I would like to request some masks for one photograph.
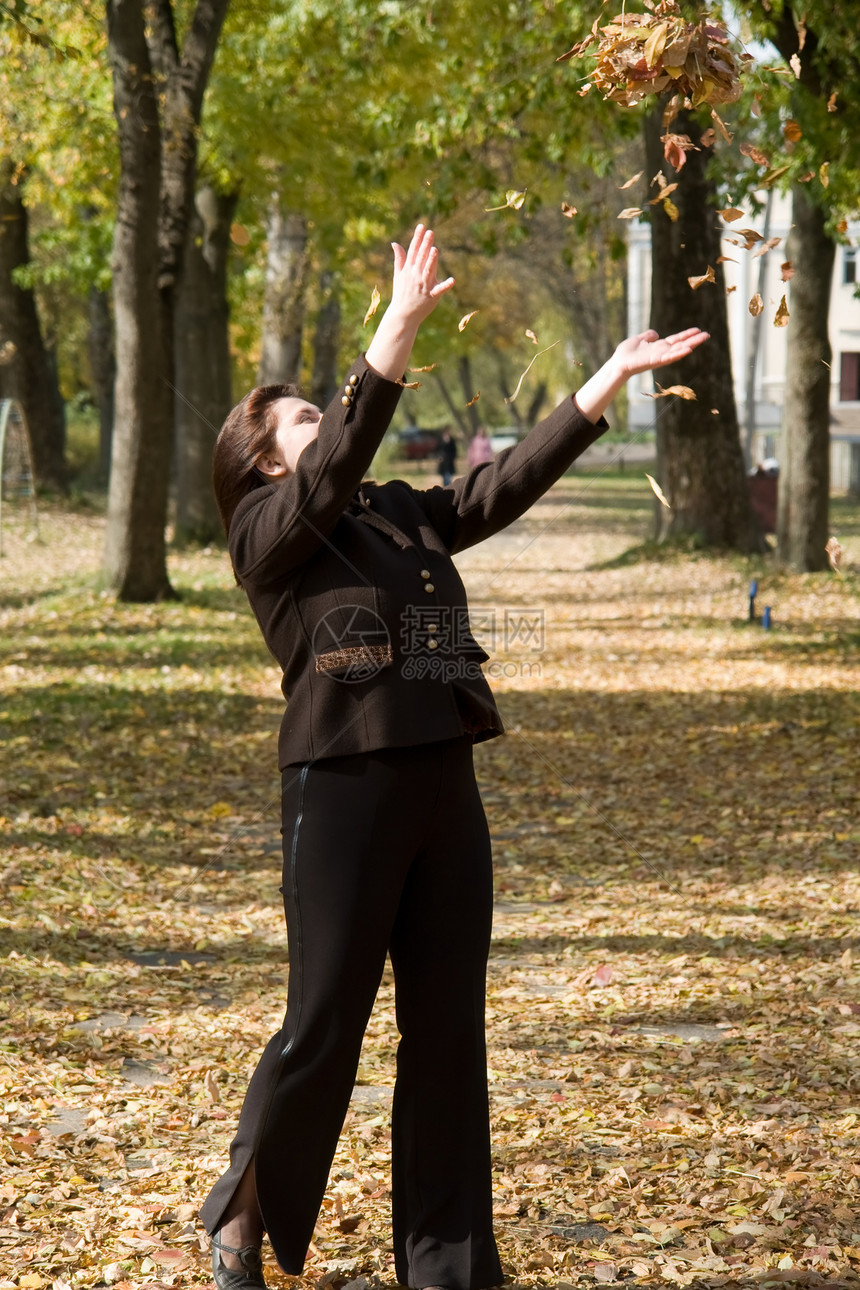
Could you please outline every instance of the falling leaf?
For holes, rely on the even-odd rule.
[[[827,109],[828,113],[834,113],[837,109],[837,99],[839,91],[834,91],[828,100],[827,105]]]
[[[783,127],[783,134],[787,142],[793,143],[798,141],[803,137],[803,133],[802,129],[797,121],[793,119],[787,119]]]
[[[419,389],[421,386],[421,382],[419,381],[408,382],[400,378],[396,378],[395,383],[403,388],[413,390]]]
[[[717,264],[724,263],[738,263],[738,261],[731,257],[722,255],[717,258]]]
[[[762,246],[757,249],[751,258],[756,258],[765,254],[770,250],[775,248],[782,241],[782,237],[773,237],[763,242]]]
[[[525,336],[531,340],[536,345],[538,344],[538,340],[536,335],[532,329],[525,329]]]
[[[531,368],[540,356],[553,348],[561,342],[557,340],[550,345],[539,351],[533,358],[525,370],[521,375],[513,394],[505,399],[505,404],[510,404],[517,398],[525,378]]]
[[[505,196],[505,203],[499,206],[484,209],[487,213],[500,210],[508,209],[519,210],[523,205],[527,190],[507,190]]]
[[[779,327],[785,327],[789,321],[790,315],[786,300],[786,296],[783,294],[774,319],[774,326]]]
[[[822,185],[825,188],[829,187],[829,161],[824,161],[819,168],[819,178]]]
[[[744,216],[744,213],[741,209],[733,207],[730,207],[717,211],[724,221],[731,223]]]
[[[481,396],[481,392],[479,389],[476,394],[464,405],[468,408],[473,406],[477,403]]]
[[[786,165],[767,171],[760,181],[763,187],[771,187],[788,172],[790,168],[787,164]]]
[[[381,301],[381,295],[377,287],[374,286],[371,297],[371,300],[363,321],[364,327],[372,319],[376,312]]]
[[[842,235],[847,234],[848,224],[847,220],[843,218],[844,219],[840,219],[836,226],[837,231]]]
[[[750,158],[755,164],[763,166],[769,166],[770,162],[768,156],[760,149],[754,145],[746,142],[740,144],[739,150],[741,154]]]
[[[731,294],[737,290],[737,285],[733,285],[726,288],[726,295]]]
[[[653,397],[663,397],[673,395],[689,401],[695,401],[697,397],[694,390],[690,387],[676,384],[669,387],[663,387],[656,381],[658,393]]]
[[[407,370],[411,373],[419,373],[432,372],[437,366],[436,362],[435,363],[422,366],[410,366]]]
[[[248,246],[250,240],[250,234],[246,228],[242,225],[237,223],[232,223],[230,229],[230,239],[233,244],[240,247]]]
[[[650,200],[649,204],[653,205],[665,200],[667,197],[679,187],[678,183],[664,185],[656,197]]]
[[[703,131],[700,137],[701,146],[706,149],[708,149],[712,147],[716,140],[716,132],[714,128],[710,127]]]
[[[780,269],[782,281],[789,281],[793,276],[795,271],[791,261],[786,261],[781,264]]]
[[[686,161],[686,153],[691,150],[699,150],[692,142],[688,135],[667,134],[662,137],[664,148],[664,157],[667,162],[677,172],[682,169]]]
[[[474,310],[462,317],[458,324],[458,329],[461,333],[468,324],[472,318],[476,315],[479,310]]]
[[[839,572],[844,553],[843,547],[835,537],[831,537],[826,544],[825,549],[831,566],[834,571]],[[850,966],[850,961],[841,965],[846,967]],[[850,950],[845,952],[850,953]]]
[[[563,215],[567,218],[573,218],[578,213],[576,208],[565,201],[562,204],[561,210]]]
[[[678,208],[671,199],[667,198],[662,203],[665,212],[673,222],[677,221],[679,214]]]
[[[750,299],[748,307],[750,314],[754,317],[758,316],[763,312],[764,304],[761,294],[757,293]]]
[[[626,208],[620,212],[617,218],[620,219],[627,220],[636,218],[642,214],[642,209],[638,207]]]
[[[725,124],[715,109],[712,109],[711,116],[715,123],[716,127],[726,142],[731,143],[732,136]]]
[[[671,510],[671,505],[659,484],[653,476],[646,472],[645,473],[648,481],[655,495],[660,503],[666,508]]]
[[[709,265],[706,272],[701,275],[688,277],[688,283],[693,290],[699,289],[703,284],[715,282],[715,271],[714,267]]]
[[[635,174],[621,185],[619,187],[619,191],[624,191],[635,185],[641,178],[644,172],[641,170]]]
[[[798,54],[794,52],[788,61],[796,79],[800,79],[802,72],[802,68],[801,61]]]

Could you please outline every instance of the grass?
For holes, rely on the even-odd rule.
[[[475,751],[494,842],[497,908],[489,975],[488,1028],[496,1217],[506,1274],[521,1285],[769,1285],[793,1275],[806,1283],[858,1284],[858,1051],[858,691],[860,506],[835,498],[833,519],[850,567],[846,574],[787,575],[770,560],[643,550],[653,502],[646,480],[632,472],[569,476],[512,528],[457,559],[500,676],[494,683],[509,734]],[[173,552],[170,573],[182,600],[151,606],[119,605],[96,587],[104,523],[97,510],[44,505],[38,540],[10,513],[0,570],[0,735],[3,750],[0,1068],[5,1162],[0,1225],[0,1290],[199,1285],[210,1281],[193,1214],[223,1161],[249,1070],[282,1014],[286,965],[279,899],[277,732],[281,681],[220,549]],[[391,978],[386,974],[361,1057],[358,1097],[350,1110],[302,1287],[339,1286],[358,1276],[391,1287],[387,1118],[396,1042]],[[775,618],[770,633],[745,617],[752,573]]]

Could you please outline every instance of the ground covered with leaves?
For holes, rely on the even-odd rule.
[[[514,528],[459,559],[483,638],[494,648],[493,679],[510,734],[476,750],[494,840],[498,902],[489,978],[489,1052],[498,1238],[508,1279],[523,1286],[860,1285],[860,875],[858,700],[860,509],[836,501],[832,528],[845,548],[844,574],[784,575],[769,563],[638,549],[653,501],[643,476],[570,477]],[[278,776],[275,763],[280,681],[218,550],[174,556],[170,572],[183,599],[154,606],[120,606],[93,587],[104,525],[97,513],[45,512],[38,541],[10,521],[0,564],[0,671],[3,737],[0,1078],[0,1289],[205,1285],[211,1278],[196,1209],[222,1167],[248,1074],[283,1011],[287,970],[279,892]],[[266,1250],[269,1284],[394,1286],[389,1229],[389,1114],[396,1038],[391,981],[386,976],[366,1039],[358,1082],[303,1280],[283,1278]],[[754,575],[774,626],[748,622],[748,586]]]

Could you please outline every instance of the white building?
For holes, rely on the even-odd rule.
[[[791,309],[790,281],[783,281],[782,272],[791,213],[790,199],[774,194],[769,213],[724,223],[723,252],[735,393],[739,420],[745,437],[748,421],[753,421],[752,463],[779,456],[786,373],[787,328],[773,325],[783,295]],[[830,310],[830,337],[833,354],[831,380],[831,483],[834,491],[860,490],[860,299],[854,293],[860,285],[857,244],[860,239],[860,222],[848,225],[849,244],[837,246]],[[628,228],[628,335],[647,329],[650,309],[650,225],[634,222]],[[653,388],[648,377],[629,387],[629,424],[631,432],[640,432],[654,423],[655,403],[645,392]],[[753,229],[762,239],[749,247],[740,229]],[[760,294],[764,308],[756,318],[750,311],[750,300]],[[781,240],[765,254],[756,256],[756,250],[773,237]]]

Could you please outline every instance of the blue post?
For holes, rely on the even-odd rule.
[[[753,579],[750,585],[749,596],[749,621],[755,621],[755,600],[758,588],[757,580]]]
[[[762,619],[762,627],[766,630],[770,630],[771,626],[771,606],[765,606]]]

